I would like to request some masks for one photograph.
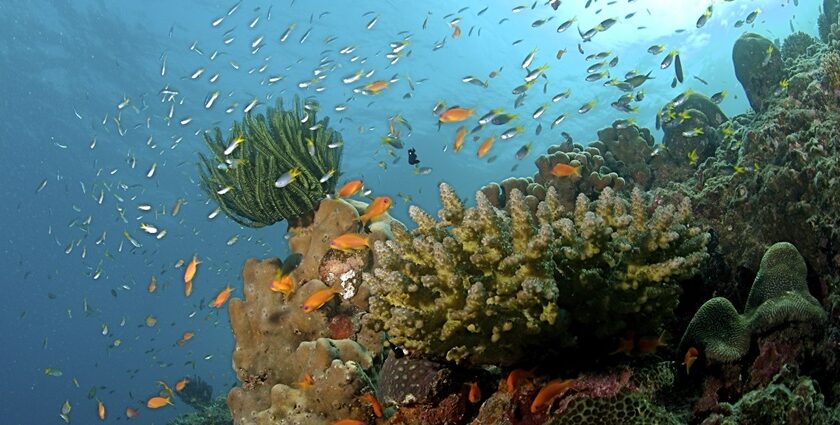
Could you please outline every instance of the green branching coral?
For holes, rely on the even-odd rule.
[[[414,231],[394,230],[394,240],[375,244],[376,269],[363,277],[371,289],[370,311],[384,326],[393,342],[436,358],[480,364],[511,364],[520,359],[524,351],[535,344],[549,344],[555,347],[567,346],[580,339],[610,341],[630,329],[652,335],[676,305],[679,290],[674,281],[692,275],[705,257],[706,234],[688,225],[689,205],[659,207],[651,216],[641,192],[635,191],[629,203],[607,187],[593,203],[579,195],[574,211],[566,211],[555,188],[551,186],[533,213],[520,190],[511,190],[504,210],[493,206],[482,191],[476,194],[476,207],[466,209],[449,185],[440,185],[442,205],[439,222],[415,206],[408,213],[418,227]]]
[[[556,307],[558,292],[553,277],[552,259],[554,234],[550,224],[558,211],[543,207],[538,216],[532,215],[524,203],[522,193],[513,190],[509,202],[510,215],[493,207],[482,192],[476,195],[477,207],[466,209],[451,187],[444,183],[440,187],[442,206],[439,222],[416,206],[410,207],[409,214],[418,227],[410,233],[395,226],[394,240],[374,244],[378,267],[363,277],[371,289],[370,312],[383,322],[392,341],[405,347],[449,360],[499,364],[513,362],[520,358],[528,341],[538,340],[537,336],[561,335],[567,324],[567,319]]]
[[[561,292],[562,306],[570,311],[581,333],[600,339],[614,338],[629,329],[641,334],[654,335],[662,322],[676,307],[679,289],[675,282],[693,275],[707,255],[705,248],[709,236],[699,228],[688,225],[691,213],[690,203],[685,199],[678,207],[668,205],[657,208],[652,215],[647,214],[648,206],[640,190],[634,190],[629,203],[606,188],[597,201],[589,202],[585,196],[578,197],[573,215],[556,223],[558,254],[555,258],[555,267]]]
[[[785,242],[779,242],[770,247],[762,258],[760,268],[752,286],[743,315],[739,315],[734,307],[726,298],[716,297],[706,302],[697,312],[687,328],[680,344],[680,350],[684,351],[691,346],[701,349],[707,360],[714,362],[729,362],[737,360],[746,354],[749,349],[751,336],[790,322],[823,322],[827,315],[818,302],[809,292],[806,280],[807,268],[803,258],[792,244]]]
[[[317,104],[301,103],[296,97],[293,110],[285,110],[280,100],[274,108],[268,108],[266,115],[246,114],[242,122],[235,122],[226,140],[217,127],[213,136],[205,134],[205,140],[212,153],[209,157],[201,154],[201,186],[230,218],[240,224],[251,227],[267,226],[281,220],[296,220],[314,210],[320,200],[335,189],[343,144],[340,135],[328,127],[328,119],[317,120]],[[285,187],[275,187],[275,180],[294,169],[301,173]],[[228,155],[224,153],[237,139],[243,142]]]

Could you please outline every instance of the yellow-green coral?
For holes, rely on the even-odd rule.
[[[476,207],[466,209],[450,186],[444,183],[440,188],[442,204],[439,221],[415,206],[408,211],[417,228],[410,232],[395,228],[393,241],[375,244],[376,268],[364,278],[371,289],[370,312],[383,323],[391,341],[433,357],[482,364],[511,364],[520,359],[525,350],[536,344],[570,345],[582,337],[610,341],[629,329],[654,333],[676,304],[679,291],[675,281],[693,274],[705,256],[706,234],[687,224],[689,205],[659,207],[649,216],[642,194],[636,190],[630,203],[606,188],[594,203],[581,194],[574,211],[566,212],[553,186],[532,213],[519,189],[510,193],[505,210],[495,208],[481,191],[476,194]]]
[[[205,140],[212,153],[209,158],[201,154],[201,183],[204,190],[230,218],[240,224],[251,227],[262,227],[284,219],[294,220],[313,211],[320,200],[335,189],[342,150],[341,136],[329,127],[328,119],[317,121],[317,104],[300,102],[295,97],[293,110],[284,110],[280,101],[264,115],[246,114],[241,124],[235,121],[227,140],[217,127],[213,136],[205,134]],[[295,180],[284,187],[278,189],[274,184],[277,179],[292,169],[301,171]],[[228,155],[224,152],[238,138],[245,140]]]
[[[763,332],[788,322],[811,322],[818,323],[826,320],[826,315],[819,303],[809,292],[806,280],[807,268],[803,258],[792,244],[785,242],[779,242],[770,247],[762,258],[760,268],[752,286],[743,315],[739,315],[733,305],[726,298],[716,297],[703,304],[689,324],[680,343],[680,350],[683,351],[693,346],[701,350],[709,362],[729,362],[737,360],[746,354],[749,349],[751,335]]]

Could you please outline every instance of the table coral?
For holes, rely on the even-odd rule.
[[[383,323],[391,341],[434,358],[477,364],[512,364],[521,358],[529,347],[540,346],[568,347],[580,338],[611,342],[630,328],[648,336],[657,333],[663,320],[671,314],[680,293],[675,281],[691,276],[705,257],[706,234],[689,225],[690,205],[657,207],[651,215],[641,191],[635,191],[630,203],[606,188],[596,202],[579,195],[573,211],[565,211],[555,188],[549,186],[545,198],[532,213],[521,191],[512,190],[504,210],[493,207],[482,191],[476,194],[476,207],[466,208],[446,183],[440,185],[442,206],[438,221],[415,206],[408,211],[417,228],[411,232],[395,230],[395,240],[376,244],[374,250],[379,265],[363,277],[371,289],[370,312]]]
[[[807,271],[804,260],[792,243],[780,242],[770,247],[762,259],[759,272],[755,279],[749,295],[744,314],[740,315],[727,299],[719,297],[709,300],[698,310],[685,332],[679,346],[682,353],[690,346],[697,347],[709,362],[729,362],[737,360],[744,356],[749,348],[751,336],[790,322],[825,322],[826,314],[818,302],[809,292],[806,280]]]

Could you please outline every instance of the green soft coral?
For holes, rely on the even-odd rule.
[[[729,362],[738,360],[746,354],[749,349],[751,336],[791,322],[813,322],[820,323],[826,320],[826,314],[818,302],[809,292],[806,280],[807,270],[805,261],[794,246],[786,241],[775,244],[768,249],[761,260],[759,271],[753,283],[746,305],[744,314],[740,315],[732,304],[726,298],[716,297],[703,304],[689,324],[680,343],[681,352],[693,346],[702,350],[707,360],[713,362]]]
[[[706,233],[685,224],[690,211],[687,202],[679,207],[659,207],[649,216],[642,192],[635,191],[630,203],[606,188],[594,203],[581,194],[573,212],[565,211],[556,190],[551,186],[533,213],[521,191],[511,190],[504,210],[494,207],[482,192],[476,194],[476,207],[466,208],[448,184],[440,186],[442,205],[438,221],[415,206],[408,211],[417,228],[410,232],[395,228],[394,240],[374,245],[377,267],[364,278],[371,289],[370,308],[373,317],[383,323],[391,341],[435,358],[478,364],[513,364],[533,345],[569,346],[583,336],[611,342],[629,329],[655,333],[676,304],[679,291],[675,281],[693,274],[705,256]]]
[[[267,226],[281,220],[296,220],[313,211],[324,197],[335,190],[342,150],[341,135],[328,127],[329,119],[318,121],[316,115],[318,109],[316,104],[301,102],[295,97],[293,109],[287,111],[279,100],[275,108],[268,108],[266,115],[256,115],[246,114],[242,122],[235,122],[227,139],[217,127],[213,136],[205,134],[205,140],[211,152],[210,156],[201,155],[201,186],[211,199],[215,201],[228,217],[240,224],[251,227]],[[296,167],[300,172],[295,181],[282,188],[275,187],[274,183],[279,177]],[[223,153],[236,137],[245,138],[244,142],[228,156]],[[226,160],[241,162],[233,167],[226,166]],[[221,188],[231,188],[228,193],[219,193]],[[332,173],[332,178],[322,179],[328,173]]]

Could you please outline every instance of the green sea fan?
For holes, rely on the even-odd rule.
[[[212,134],[205,133],[205,140],[212,155],[200,154],[200,175],[202,188],[233,221],[245,226],[258,228],[286,219],[293,225],[316,208],[321,199],[335,190],[343,147],[341,135],[329,127],[328,117],[318,122],[317,115],[318,107],[317,103],[302,102],[295,96],[293,109],[287,111],[279,99],[274,108],[269,107],[265,115],[247,113],[241,122],[234,122],[230,134],[225,138],[218,127]],[[292,183],[279,189],[273,185],[277,178],[295,168],[301,172]],[[246,140],[228,156],[223,153],[236,137],[242,137]],[[231,188],[226,194],[218,192],[227,187]],[[233,161],[233,167],[224,161]]]

